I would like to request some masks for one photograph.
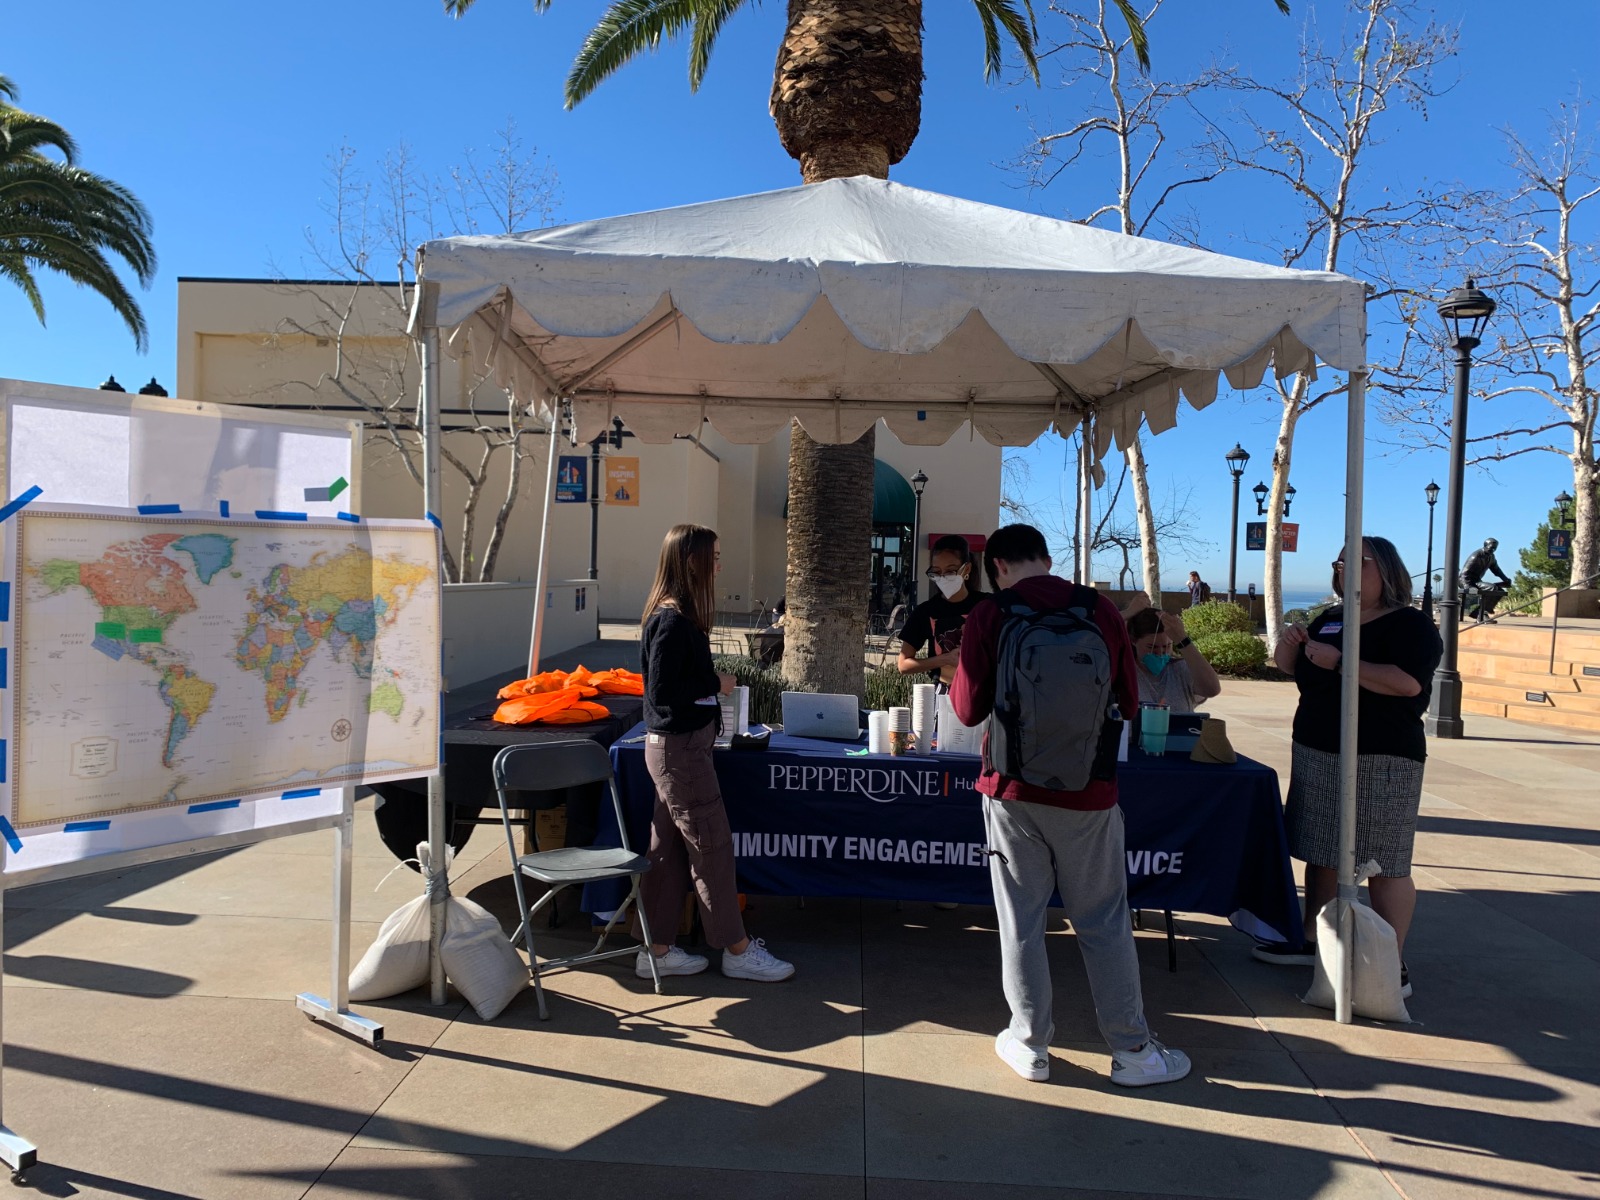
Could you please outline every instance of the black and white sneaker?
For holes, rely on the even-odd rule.
[[[1316,949],[1314,943],[1304,942],[1299,945],[1281,943],[1258,943],[1251,950],[1252,957],[1258,961],[1277,965],[1292,966],[1314,966],[1316,962]]]

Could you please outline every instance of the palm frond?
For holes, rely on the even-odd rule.
[[[0,277],[8,280],[16,285],[28,300],[35,315],[41,325],[45,324],[46,313],[42,297],[34,277],[25,259],[18,255],[10,255],[0,248]]]
[[[702,0],[699,6],[700,10],[694,21],[690,44],[689,71],[691,91],[698,92],[708,65],[711,52],[725,22],[739,9],[744,6],[745,0]]]
[[[0,74],[0,96],[9,101],[16,101],[19,97],[20,93],[14,81],[8,75]]]
[[[37,153],[42,148],[56,149],[69,163],[77,159],[77,145],[69,133],[56,123],[0,102],[0,162],[15,156]]]
[[[1150,67],[1149,45],[1141,14],[1130,0],[1115,0],[1116,6],[1124,20],[1129,31],[1131,45],[1141,70],[1148,71]],[[1281,4],[1286,0],[1276,0]]]
[[[1001,31],[1005,33],[1021,52],[1026,66],[1035,82],[1039,80],[1036,48],[1038,33],[1032,0],[1021,0],[1020,8],[1015,0],[974,0],[984,30],[984,73],[986,79],[993,79],[1003,68],[1003,49]]]
[[[586,37],[565,82],[565,107],[571,109],[589,95],[603,81],[640,54],[657,50],[664,39],[675,37],[696,22],[703,14],[720,6],[722,0],[615,0]]]

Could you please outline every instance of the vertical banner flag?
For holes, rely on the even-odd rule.
[[[609,505],[639,506],[639,459],[635,457],[614,457],[606,460],[606,480],[605,503]]]
[[[1298,537],[1298,523],[1284,522],[1282,526],[1282,551],[1287,552],[1296,552]]]
[[[557,476],[556,502],[581,503],[588,501],[588,460],[582,456],[564,456],[559,456]]]
[[[1246,551],[1265,551],[1267,523],[1263,521],[1246,523]],[[1298,533],[1298,523],[1284,522],[1281,527],[1282,533],[1282,552],[1293,552],[1297,551]]]
[[[1552,560],[1570,560],[1570,532],[1565,529],[1547,529],[1547,557]]]

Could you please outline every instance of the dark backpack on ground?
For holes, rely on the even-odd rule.
[[[995,595],[1002,619],[998,640],[995,700],[987,744],[988,766],[1004,776],[1052,790],[1080,791],[1092,780],[1114,779],[1121,721],[1112,721],[1114,661],[1094,616],[1098,593],[1077,584],[1068,607],[1037,611],[1011,589]]]

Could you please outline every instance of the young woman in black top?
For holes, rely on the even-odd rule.
[[[916,607],[900,632],[901,647],[897,665],[901,674],[933,672],[940,683],[947,685],[955,674],[962,631],[967,616],[980,599],[973,581],[973,556],[965,539],[957,535],[947,535],[934,542],[928,573],[939,593]],[[927,658],[917,657],[925,646],[930,650]]]
[[[717,535],[708,528],[685,524],[673,526],[664,540],[657,574],[644,609],[641,652],[647,734],[646,763],[657,792],[648,857],[652,866],[641,878],[641,901],[653,933],[659,939],[678,927],[684,898],[692,884],[698,896],[707,942],[723,950],[721,971],[731,977],[773,982],[790,977],[795,969],[766,950],[763,941],[747,937],[739,908],[731,831],[711,756],[720,716],[718,696],[732,691],[735,679],[715,672],[709,641],[715,610],[715,577],[720,568]],[[708,958],[686,952],[669,941],[641,950],[635,967],[638,978],[652,977],[646,952],[656,955],[659,975],[691,975],[706,969]]]
[[[1394,929],[1401,954],[1416,902],[1411,860],[1426,754],[1423,717],[1429,705],[1431,680],[1443,650],[1431,617],[1412,607],[1409,576],[1394,546],[1386,538],[1366,537],[1360,549],[1361,647],[1357,741],[1357,863],[1376,860],[1382,870],[1368,882],[1372,906]],[[1316,913],[1336,895],[1339,812],[1339,752],[1342,711],[1342,636],[1347,612],[1342,604],[1324,611],[1307,627],[1296,624],[1286,629],[1274,653],[1278,667],[1294,676],[1301,696],[1293,724],[1292,773],[1284,815],[1291,853],[1306,862],[1305,948],[1257,947],[1256,957],[1271,962],[1310,962]],[[1347,550],[1333,562],[1332,589],[1343,597],[1345,576],[1356,564]],[[1402,961],[1402,986],[1408,995],[1410,984]]]

